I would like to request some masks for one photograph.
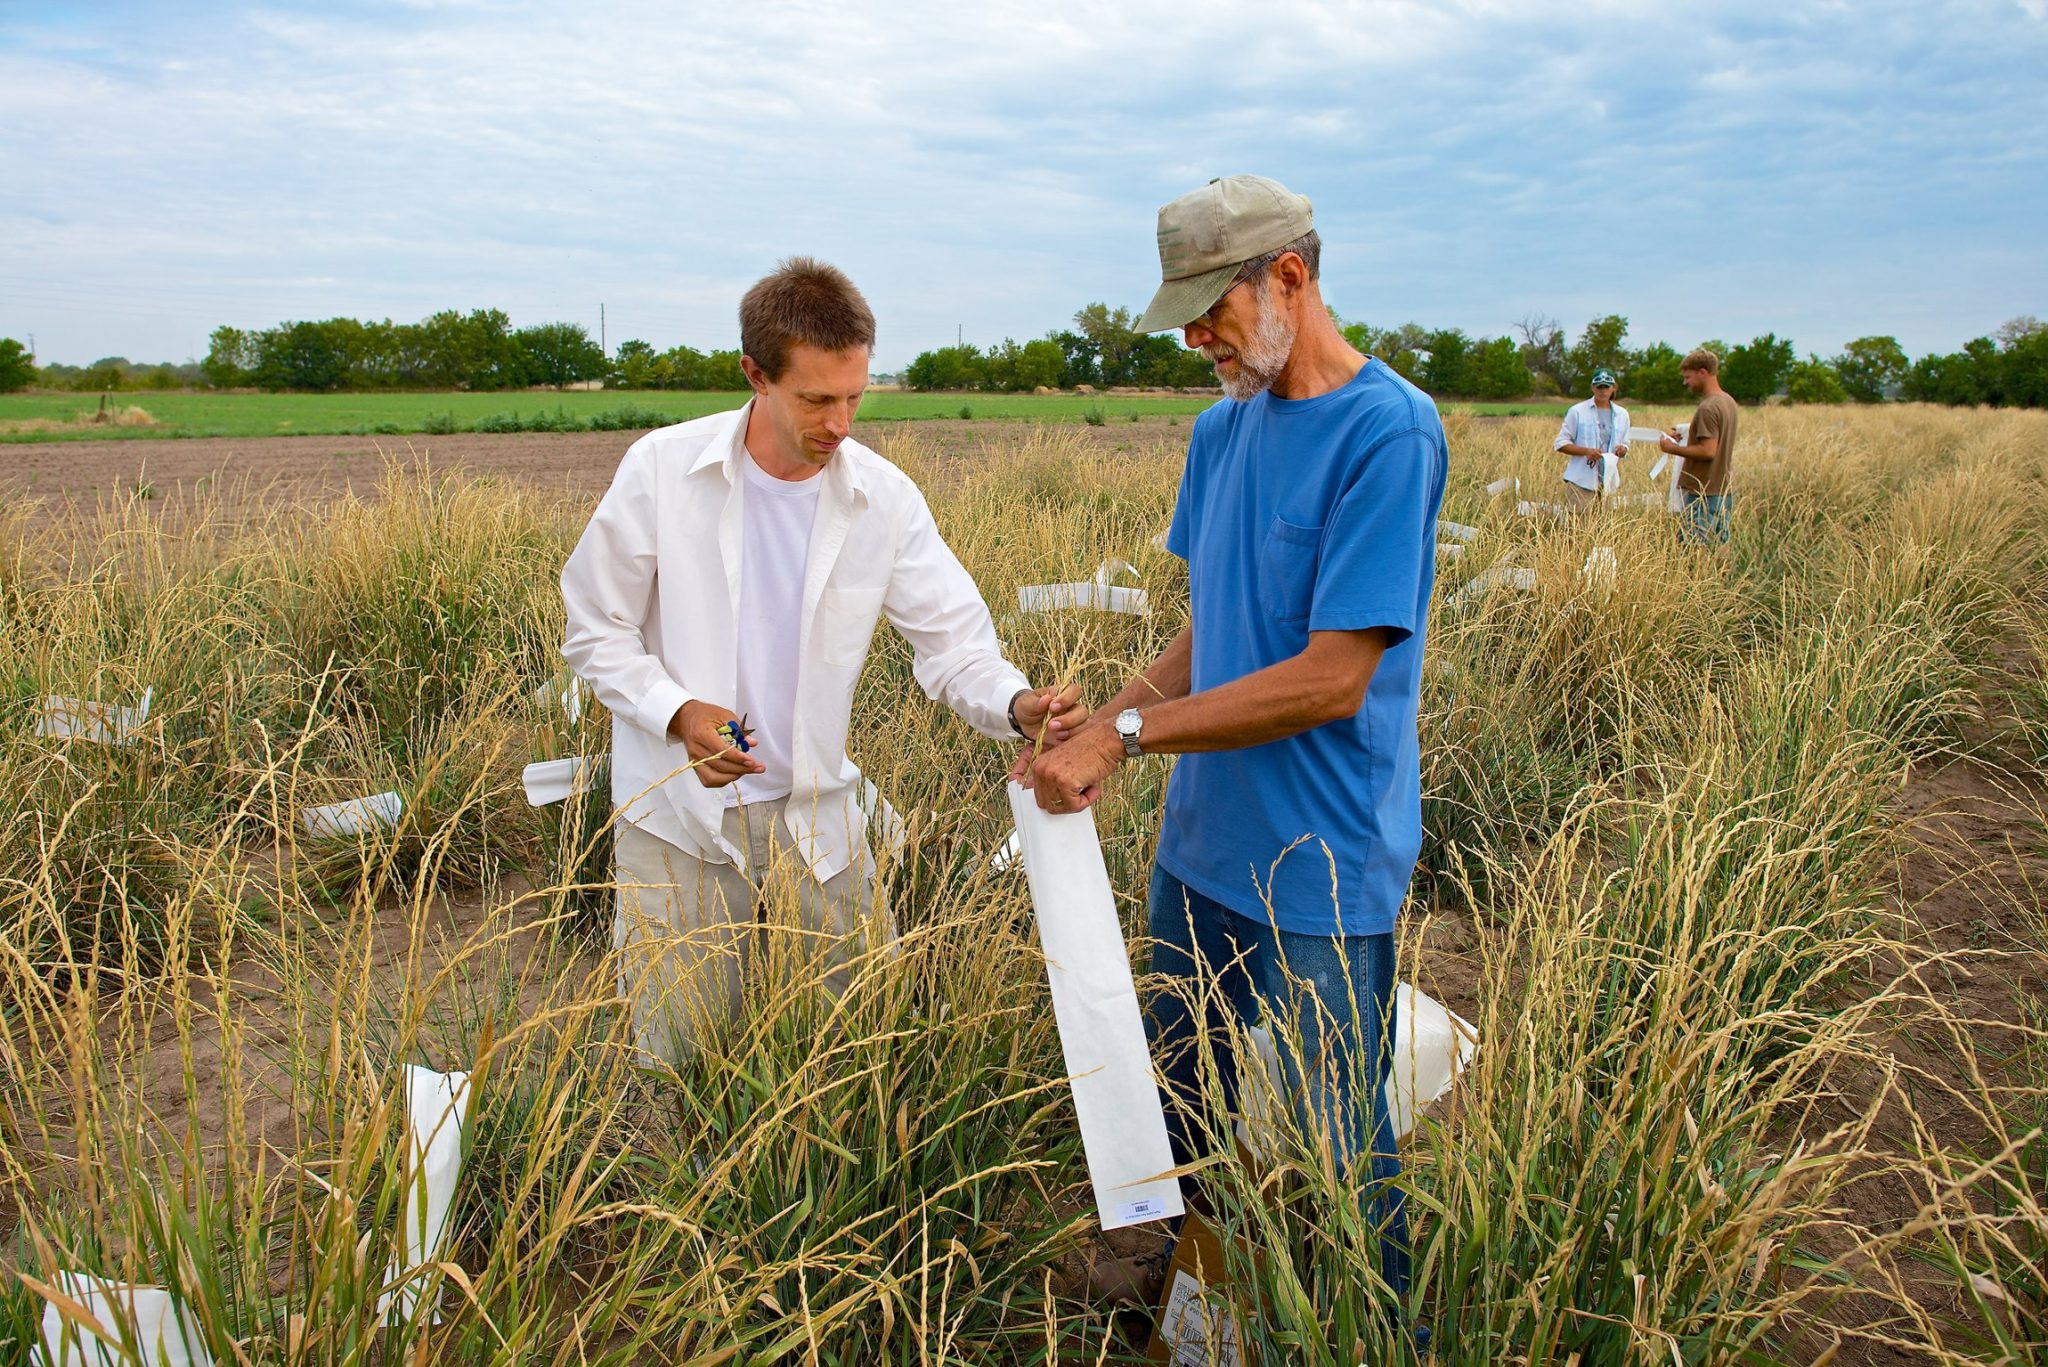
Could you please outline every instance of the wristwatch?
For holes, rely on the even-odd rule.
[[[1127,708],[1118,714],[1114,723],[1115,730],[1121,740],[1126,756],[1134,758],[1141,756],[1142,752],[1140,742],[1142,726],[1142,716],[1137,708]]]

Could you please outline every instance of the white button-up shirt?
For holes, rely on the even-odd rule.
[[[1554,446],[1559,451],[1568,443],[1606,452],[1624,449],[1629,445],[1629,416],[1625,407],[1611,401],[1604,413],[1599,408],[1595,399],[1589,398],[1574,404],[1564,415]],[[1606,440],[1601,439],[1602,418],[1610,419],[1606,423]]]
[[[706,861],[745,864],[745,857],[720,834],[725,798],[690,771],[687,748],[666,730],[681,705],[695,699],[730,707],[736,693],[745,449],[749,405],[648,433],[630,447],[561,576],[568,625],[562,655],[613,714],[613,799],[622,818]],[[787,828],[814,876],[823,881],[846,868],[864,841],[865,822],[855,796],[862,778],[845,752],[853,694],[880,616],[884,615],[913,647],[915,677],[928,696],[943,701],[982,735],[1009,738],[1009,702],[1028,682],[1001,654],[992,621],[977,586],[941,537],[926,502],[909,477],[868,448],[848,438],[824,468],[802,592]]]
[[[1600,409],[1595,399],[1589,397],[1573,405],[1565,414],[1554,444],[1555,451],[1569,444],[1583,446],[1606,453],[1624,453],[1629,445],[1629,415],[1624,407],[1611,401],[1605,410]],[[1612,459],[1602,459],[1592,463],[1598,472],[1593,485],[1596,491],[1610,489],[1619,483],[1619,471]],[[1578,485],[1581,481],[1573,478],[1572,467],[1568,464],[1565,480]]]

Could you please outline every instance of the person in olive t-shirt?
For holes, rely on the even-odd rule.
[[[1700,400],[1682,444],[1675,429],[1660,440],[1660,449],[1685,461],[1678,482],[1683,501],[1680,536],[1693,544],[1724,544],[1729,540],[1732,503],[1731,478],[1739,419],[1738,405],[1718,384],[1719,358],[1711,350],[1695,349],[1682,362],[1682,381]]]

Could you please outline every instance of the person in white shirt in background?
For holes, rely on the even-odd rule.
[[[978,587],[942,539],[922,495],[905,474],[849,435],[868,377],[876,324],[863,296],[837,268],[798,256],[752,286],[740,305],[742,365],[754,395],[742,409],[652,431],[632,445],[561,575],[567,622],[563,656],[612,713],[617,901],[614,938],[642,1052],[674,1064],[715,1043],[720,1026],[736,1018],[769,875],[796,880],[798,935],[832,992],[844,990],[850,960],[892,934],[865,834],[860,774],[845,752],[853,695],[877,622],[884,615],[913,648],[917,682],[987,737],[1056,745],[1089,716],[1076,686],[1035,690],[1004,657]]]
[[[1613,402],[1616,383],[1613,371],[1603,367],[1593,372],[1591,397],[1576,404],[1564,415],[1555,443],[1555,450],[1569,457],[1563,476],[1567,489],[1567,506],[1576,511],[1594,508],[1607,490],[1619,481],[1618,461],[1627,454],[1629,417],[1626,409]]]

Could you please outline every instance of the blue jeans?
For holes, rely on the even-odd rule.
[[[1227,1107],[1236,1108],[1236,1069],[1223,1010],[1227,1007],[1246,1025],[1282,1023],[1299,1031],[1299,1052],[1284,1042],[1279,1049],[1285,1084],[1304,1134],[1328,1139],[1341,1172],[1351,1173],[1361,1157],[1369,1164],[1363,1200],[1381,1232],[1381,1273],[1397,1295],[1405,1296],[1410,1282],[1409,1247],[1398,1155],[1384,1093],[1393,1053],[1387,1035],[1395,989],[1393,935],[1329,937],[1287,932],[1236,913],[1193,890],[1155,863],[1148,899],[1153,971],[1175,980],[1152,1001],[1146,1024],[1164,1082],[1164,1098],[1176,1162],[1186,1163],[1205,1153],[1198,1028],[1209,1037]],[[1224,1000],[1200,991],[1197,976],[1214,979]],[[1206,1001],[1199,1027],[1192,1007]]]
[[[1730,540],[1731,517],[1734,494],[1709,495],[1688,490],[1682,491],[1683,503],[1680,526],[1681,540],[1698,545],[1725,544]]]

